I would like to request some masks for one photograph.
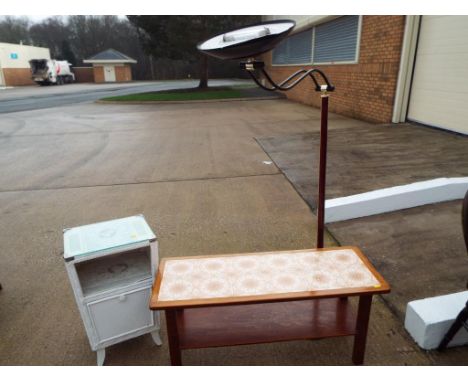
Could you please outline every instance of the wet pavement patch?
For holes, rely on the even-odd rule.
[[[449,202],[434,204],[367,217],[328,224],[327,229],[341,245],[356,245],[362,250],[392,287],[392,292],[382,298],[399,323],[399,331],[404,332],[403,325],[407,303],[412,300],[463,291],[468,280],[468,259],[463,238],[461,223],[461,199]],[[328,146],[327,199],[349,195],[436,178],[468,176],[468,157],[466,153],[468,138],[461,136],[424,127],[407,124],[395,126],[365,126],[330,130]],[[258,142],[313,210],[315,211],[318,173],[319,132],[257,138]],[[468,346],[446,350],[443,354],[435,351],[427,353],[432,363],[442,365],[467,364]]]
[[[468,138],[463,136],[424,127],[409,124],[397,125],[364,125],[338,129],[330,129],[328,136],[327,181],[327,199],[342,197],[374,190],[442,177],[455,177],[468,176],[468,157],[467,153]],[[314,210],[316,206],[316,194],[318,187],[318,157],[320,136],[319,132],[256,138],[259,144],[278,166],[300,194]]]

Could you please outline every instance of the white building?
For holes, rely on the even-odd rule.
[[[32,59],[50,59],[50,52],[48,48],[37,47],[25,45],[5,43],[0,42],[0,86],[12,86],[31,85],[35,83],[31,80],[31,74],[29,62]]]

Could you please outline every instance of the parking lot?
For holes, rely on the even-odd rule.
[[[315,217],[304,200],[254,138],[319,131],[319,110],[285,100],[253,100],[170,105],[102,105],[89,102],[52,108],[3,114],[0,126],[0,212],[4,217],[0,222],[0,280],[4,287],[0,294],[0,363],[6,365],[94,365],[97,359],[90,348],[71,290],[61,255],[63,228],[142,213],[158,237],[161,257],[310,248],[314,246]],[[205,365],[351,365],[352,338],[336,338],[320,341],[308,341],[188,351],[184,353],[184,364]],[[380,298],[376,298],[370,325],[366,363],[372,365],[422,365],[435,362],[418,349],[405,332],[401,321]],[[169,355],[163,319],[163,347],[156,347],[148,335],[113,346],[107,352],[106,365],[169,365]],[[362,125],[361,121],[330,115],[330,129],[351,128]],[[325,244],[334,245],[334,240],[328,236]]]

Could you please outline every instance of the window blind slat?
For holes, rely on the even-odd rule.
[[[308,30],[294,35],[282,41],[273,51],[273,64],[293,64],[310,63],[312,51],[312,30]]]
[[[313,63],[353,61],[356,59],[357,40],[358,36],[359,16],[343,16],[333,20],[319,25],[311,29],[291,36],[281,42],[273,51],[273,64],[279,65],[290,64],[300,64],[311,63],[313,57]],[[314,28],[315,32],[314,47],[312,47],[312,37]]]
[[[315,27],[314,63],[324,62],[355,61],[356,52],[359,16],[344,16],[339,18]]]

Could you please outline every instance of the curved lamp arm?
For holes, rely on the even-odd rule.
[[[325,74],[320,69],[302,69],[294,73],[278,84],[271,78],[264,68],[264,63],[260,61],[255,61],[251,62],[241,62],[241,68],[247,71],[256,84],[263,89],[270,91],[274,91],[278,90],[283,91],[287,91],[293,88],[303,80],[304,78],[309,77],[313,80],[316,91],[333,91],[335,88],[330,82]],[[256,70],[260,70],[270,86],[263,85],[255,74]],[[325,85],[320,85],[316,77],[317,75],[320,76]]]

